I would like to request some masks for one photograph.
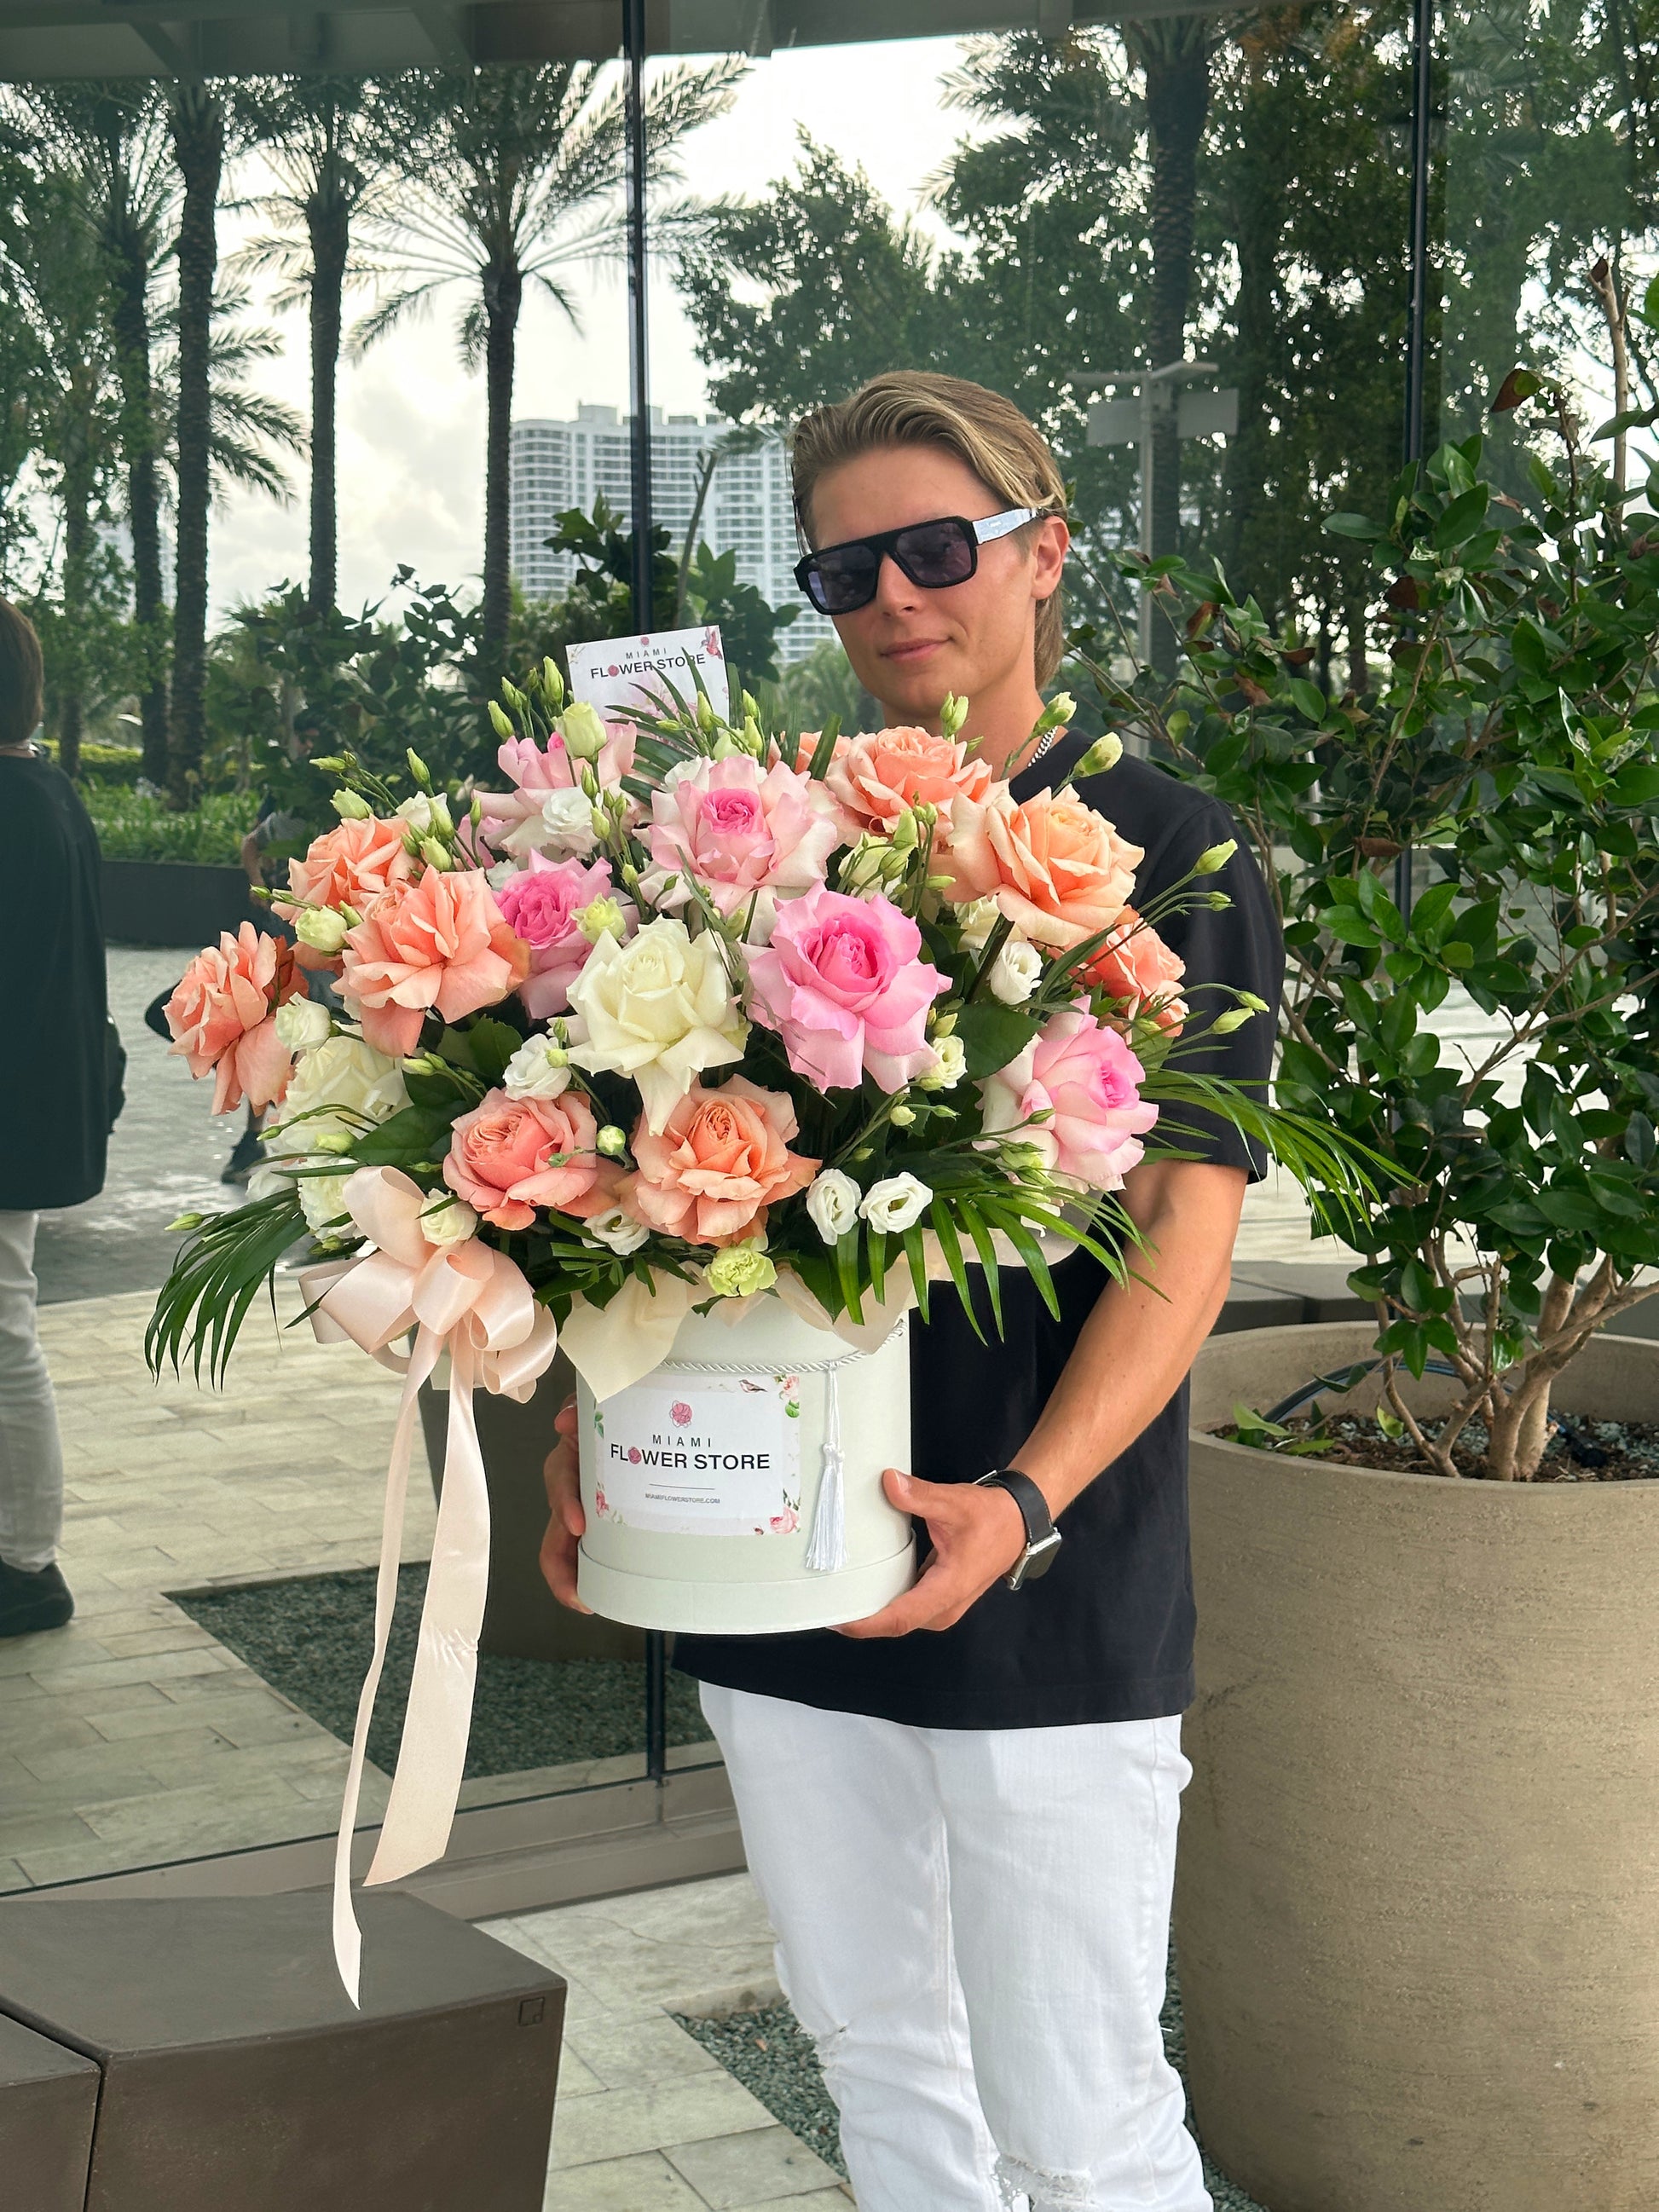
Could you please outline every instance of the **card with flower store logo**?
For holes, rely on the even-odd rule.
[[[667,1534],[716,1535],[794,1534],[800,1525],[799,1385],[795,1376],[711,1376],[661,1372],[612,1396],[594,1409],[595,1509],[599,1519]]]

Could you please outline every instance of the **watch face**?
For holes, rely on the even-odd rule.
[[[1059,1530],[1052,1530],[1036,1543],[1029,1545],[1007,1580],[1010,1588],[1018,1591],[1026,1581],[1040,1577],[1048,1570],[1059,1549],[1062,1540]]]

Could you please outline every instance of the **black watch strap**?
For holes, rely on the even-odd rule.
[[[1037,1484],[1024,1472],[1010,1468],[994,1469],[977,1480],[977,1486],[1000,1486],[1007,1492],[1018,1507],[1026,1528],[1026,1550],[1006,1579],[1011,1589],[1018,1590],[1026,1581],[1038,1577],[1048,1569],[1062,1540],[1052,1520],[1046,1500]]]

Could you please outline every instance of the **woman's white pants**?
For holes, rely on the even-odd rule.
[[[37,1333],[37,1286],[33,1261],[38,1214],[0,1210],[0,1559],[16,1569],[34,1572],[54,1561],[64,1524],[64,1471],[54,1394]]]
[[[702,1704],[731,1776],[750,1869],[776,1932],[778,1978],[821,2056],[860,2212],[990,2212],[1028,2200],[1032,2212],[1212,2212],[1178,2076],[1165,2057],[1160,2033],[1180,1796],[1193,1771],[1180,1748],[1180,1717],[990,1731],[920,1729],[702,1684]]]

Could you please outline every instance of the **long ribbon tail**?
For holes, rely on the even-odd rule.
[[[332,1920],[335,1955],[342,1982],[354,2007],[360,2007],[362,1936],[351,1899],[351,1856],[370,1727],[386,1653],[396,1597],[418,1389],[435,1365],[441,1340],[422,1327],[407,1367],[388,1468],[376,1594],[374,1652],[360,1696],[335,1854]]]
[[[811,1571],[839,1572],[845,1565],[845,1507],[837,1362],[824,1371],[825,1411],[819,1487],[805,1563]]]
[[[489,1585],[489,1504],[472,1402],[477,1353],[463,1330],[450,1337],[452,1364],[446,1461],[429,1576],[396,1772],[376,1853],[366,1879],[369,1886],[396,1881],[441,1857],[447,1849],[463,1775],[476,1683],[478,1642]]]

